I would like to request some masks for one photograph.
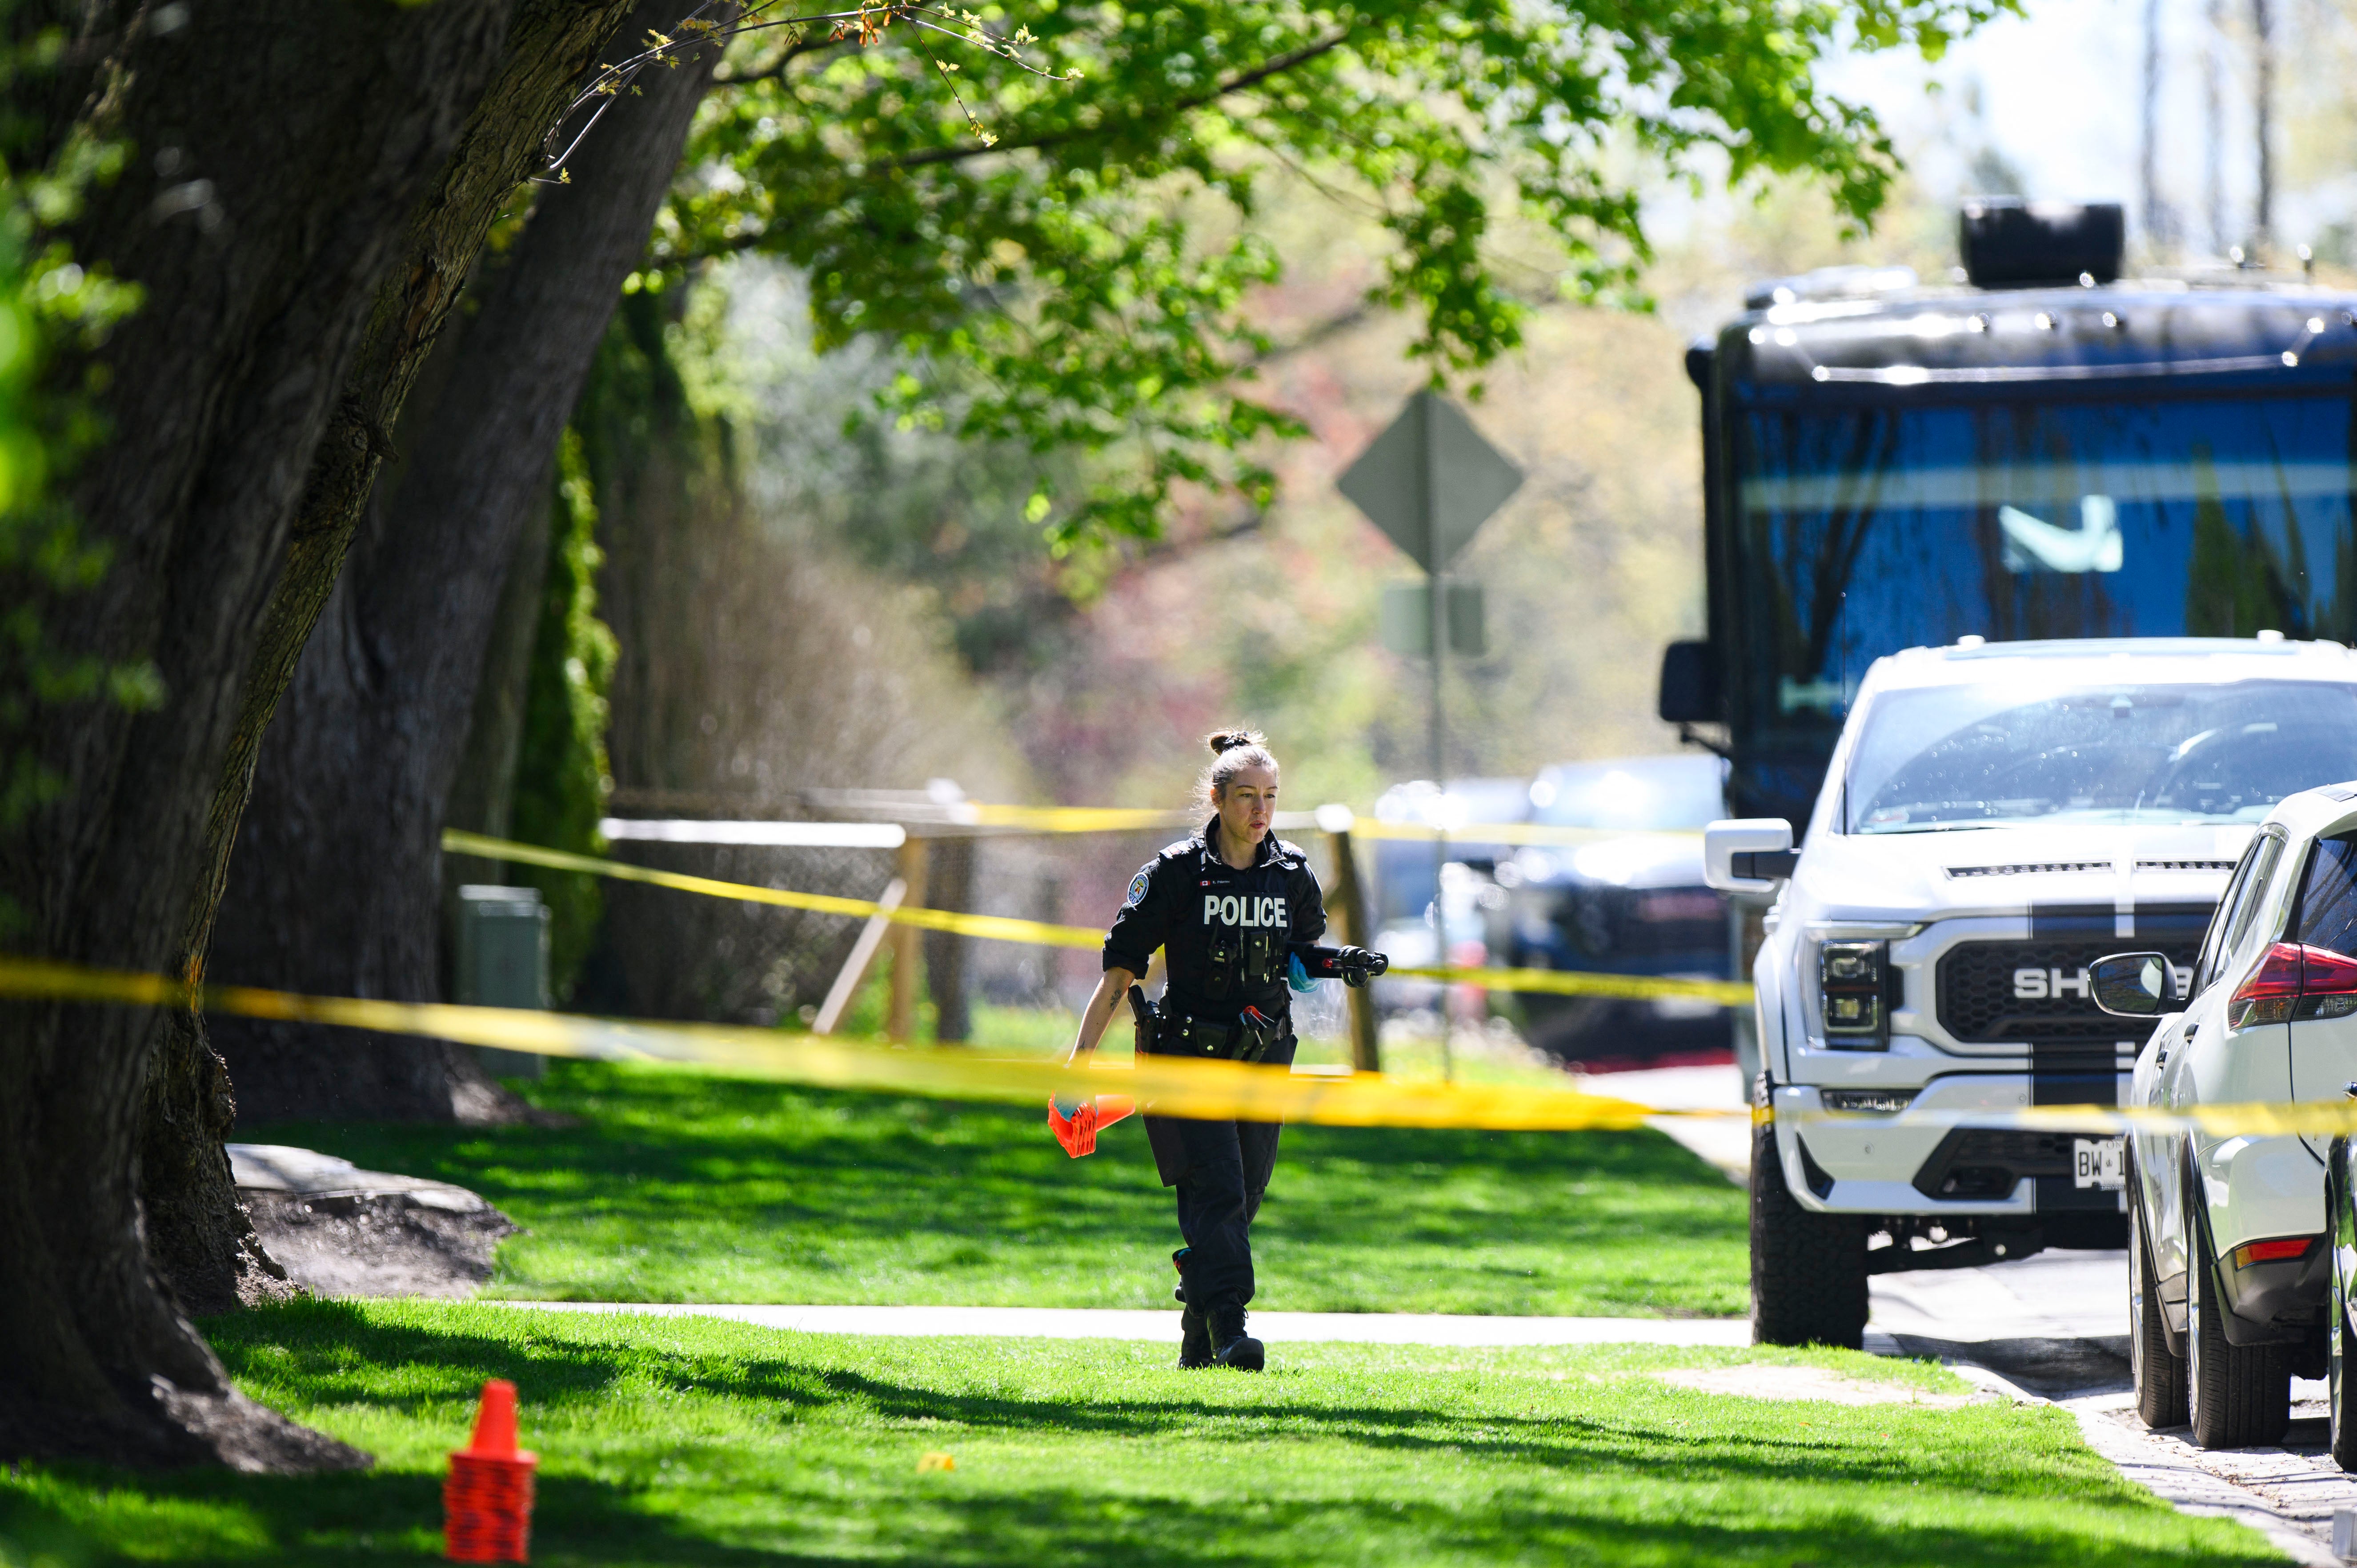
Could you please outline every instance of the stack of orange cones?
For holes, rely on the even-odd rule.
[[[515,1385],[501,1379],[485,1382],[472,1439],[468,1449],[452,1452],[446,1487],[446,1556],[449,1561],[466,1563],[526,1563],[537,1455],[518,1450],[517,1394]]]
[[[1107,1094],[1080,1102],[1071,1117],[1064,1115],[1052,1096],[1049,1102],[1049,1121],[1054,1136],[1071,1157],[1078,1158],[1095,1152],[1098,1132],[1133,1113],[1135,1106],[1133,1097]]]

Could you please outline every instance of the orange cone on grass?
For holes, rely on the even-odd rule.
[[[452,1453],[445,1488],[447,1558],[455,1563],[526,1563],[537,1455],[518,1450],[517,1391],[514,1384],[502,1379],[486,1381],[469,1447]]]

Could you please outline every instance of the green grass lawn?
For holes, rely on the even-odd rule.
[[[817,1090],[675,1070],[561,1062],[527,1091],[539,1104],[578,1120],[565,1127],[483,1129],[375,1124],[240,1127],[240,1139],[302,1144],[377,1168],[450,1180],[482,1193],[528,1230],[503,1245],[490,1295],[537,1299],[1168,1307],[1176,1226],[1135,1117],[1107,1131],[1095,1156],[1069,1160],[1046,1129],[1045,1111]],[[1656,1133],[1501,1133],[1296,1127],[1286,1130],[1275,1177],[1254,1232],[1262,1309],[1598,1315],[1740,1315],[1748,1306],[1744,1195],[1713,1169]]]
[[[376,1454],[370,1475],[285,1479],[204,1472],[136,1477],[77,1466],[27,1466],[0,1478],[0,1563],[86,1568],[110,1563],[360,1564],[420,1563],[438,1554],[443,1453],[463,1442],[481,1379],[511,1377],[522,1390],[524,1443],[542,1453],[533,1560],[546,1564],[923,1563],[1222,1568],[1225,1565],[1578,1563],[2167,1568],[2280,1562],[2239,1525],[2175,1515],[2086,1450],[2063,1412],[1990,1403],[1959,1410],[1768,1402],[1668,1388],[1649,1373],[1753,1359],[1807,1362],[1932,1391],[1963,1389],[1940,1369],[1837,1352],[1279,1347],[1266,1375],[1174,1371],[1166,1347],[1039,1341],[860,1339],[675,1320],[579,1317],[480,1305],[304,1303],[211,1321],[207,1329],[242,1387],[278,1408]],[[920,1472],[926,1453],[951,1454],[953,1470]]]

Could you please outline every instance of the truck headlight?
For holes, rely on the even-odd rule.
[[[1889,1028],[1885,1005],[1887,984],[1889,943],[1882,940],[1824,940],[1818,949],[1821,1011],[1829,1045],[1857,1048],[1885,1048]]]

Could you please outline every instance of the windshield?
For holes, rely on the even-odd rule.
[[[1744,748],[1826,756],[1859,681],[1874,659],[1909,646],[1946,644],[1968,633],[1996,640],[2083,637],[2242,636],[2274,628],[2289,637],[2357,640],[2357,542],[2352,534],[2352,407],[2342,395],[2194,398],[1729,411],[1735,476],[1731,615],[1740,672],[1731,714]]]
[[[1878,697],[1866,717],[1847,778],[1845,832],[1859,833],[1934,831],[2026,823],[2256,822],[2281,798],[2301,789],[2357,778],[2357,687],[2319,682],[2250,681],[2210,685],[2115,684],[2082,687],[2026,700],[2019,683],[1893,691]]]

